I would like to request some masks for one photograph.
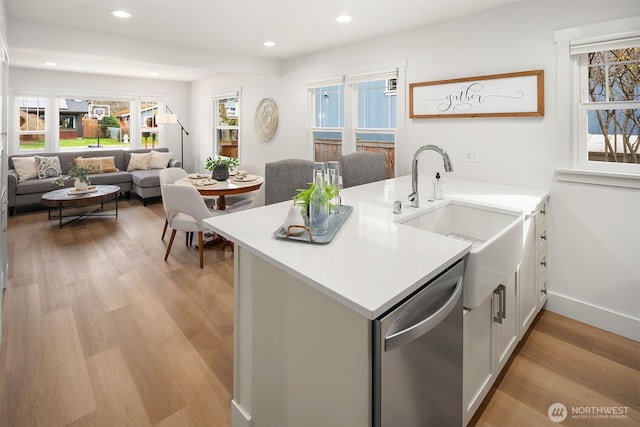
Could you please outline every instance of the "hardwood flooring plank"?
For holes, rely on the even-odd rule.
[[[76,326],[85,358],[88,358],[116,346],[117,342],[111,333],[111,330],[100,301],[96,293],[91,279],[84,279],[68,285],[74,317],[76,322]]]
[[[212,372],[224,386],[230,395],[233,388],[233,381],[232,372],[229,368],[233,363],[233,335],[222,336],[211,323],[208,317],[191,299],[182,299],[174,302],[166,306],[167,310],[176,322],[182,332]]]
[[[87,359],[87,364],[90,378],[96,398],[97,410],[72,423],[68,427],[93,426],[129,426],[136,427],[151,426],[150,421],[137,390],[118,347],[114,347]]]
[[[640,343],[634,341],[585,324],[577,321],[569,321],[564,317],[552,312],[547,312],[539,320],[535,329],[548,335],[572,344],[589,352],[594,353],[635,370],[640,370]]]
[[[530,357],[525,356],[514,359],[507,374],[503,377],[499,386],[500,390],[542,414],[546,414],[550,405],[554,403],[563,403],[570,412],[572,407],[595,406],[621,406],[620,402],[614,398],[600,391],[595,387],[586,386],[569,378],[558,375],[556,371]],[[629,407],[629,417],[622,420],[615,420],[616,426],[635,426],[640,421],[637,404]],[[602,425],[602,419],[585,420],[568,417],[562,424],[571,426],[594,425]]]
[[[632,407],[636,406],[640,401],[640,372],[599,355],[590,352],[567,342],[546,334],[537,330],[533,330],[528,339],[529,349],[524,357],[535,361],[560,375],[574,382],[598,391],[614,399],[619,404]]]
[[[543,414],[499,389],[495,392],[488,403],[485,410],[485,416],[481,417],[477,423],[470,423],[469,426],[482,427],[505,427],[509,426],[530,427],[536,427],[556,424],[549,419],[547,414]]]
[[[41,310],[39,284],[35,283],[29,286],[10,288],[5,291],[7,303],[3,306],[3,327],[6,331],[3,335],[3,345],[6,349],[5,365],[3,369],[8,370],[23,366],[27,366],[41,358],[43,350]]]
[[[184,335],[177,334],[162,345],[162,349],[169,363],[181,393],[187,397],[199,418],[193,420],[196,425],[226,426],[230,424],[230,410],[231,394],[211,372],[207,366]],[[216,396],[213,400],[209,396]]]
[[[147,327],[152,327],[142,321],[140,315],[141,311],[137,305],[130,305],[110,312],[107,315],[112,331],[118,342],[124,360],[152,424],[156,423],[189,404],[186,398],[180,391],[167,361],[162,357],[161,346],[158,334],[152,334],[151,339],[147,334]],[[173,333],[179,332],[176,325]],[[150,317],[144,316],[149,321]]]
[[[96,406],[79,338],[75,326],[75,320],[71,309],[68,308],[43,316],[44,357],[42,361],[44,365],[44,375],[41,380],[45,383],[49,397],[53,394],[57,395],[59,406],[49,408],[49,412],[55,412],[65,424],[69,423],[95,410]]]
[[[155,425],[155,427],[196,427],[199,425],[194,423],[190,413],[192,408],[186,407],[166,418]]]

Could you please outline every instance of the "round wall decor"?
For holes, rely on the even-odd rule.
[[[265,98],[260,101],[256,109],[254,120],[254,124],[257,135],[262,142],[270,142],[273,138],[277,130],[278,124],[278,109],[275,101],[271,98]]]

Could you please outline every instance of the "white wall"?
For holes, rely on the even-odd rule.
[[[550,229],[549,308],[599,327],[640,340],[639,314],[640,310],[640,196],[638,191],[613,187],[555,182],[556,145],[569,143],[556,138],[556,109],[555,89],[555,49],[552,36],[555,30],[637,15],[637,1],[535,1],[519,3],[412,31],[286,61],[284,76],[270,77],[237,74],[211,78],[192,84],[191,106],[198,128],[199,162],[212,153],[211,96],[218,91],[242,87],[240,155],[242,161],[268,161],[289,157],[312,158],[307,133],[307,101],[304,83],[345,73],[380,69],[381,64],[406,63],[406,80],[399,90],[407,90],[407,83],[538,69],[545,71],[545,116],[536,118],[408,119],[408,112],[404,111],[404,129],[398,137],[396,151],[396,175],[409,173],[412,153],[421,145],[431,143],[443,146],[452,157],[456,177],[475,180],[551,190]],[[267,144],[258,142],[252,124],[254,109],[262,97],[274,97],[280,109],[280,125],[274,140]],[[441,158],[426,155],[421,158],[421,172],[431,174],[443,170]],[[478,148],[480,162],[470,163],[462,161],[465,148]]]
[[[8,132],[10,137],[9,146],[10,154],[14,153],[12,149],[16,147],[16,122],[13,97],[16,91],[34,91],[54,96],[58,94],[68,95],[73,94],[98,97],[102,96],[145,97],[164,97],[168,106],[177,114],[178,118],[189,132],[191,123],[189,97],[189,83],[145,79],[125,78],[91,74],[60,72],[10,67],[9,72],[9,127]],[[176,125],[165,125],[161,132],[165,132],[168,149],[173,152],[176,159],[180,159],[180,127]],[[185,139],[185,164],[191,156],[189,135]],[[140,135],[132,132],[131,138],[133,147],[139,141]]]

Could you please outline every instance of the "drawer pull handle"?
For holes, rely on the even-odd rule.
[[[546,261],[541,261],[540,264],[545,267],[546,267],[546,263],[547,265]]]

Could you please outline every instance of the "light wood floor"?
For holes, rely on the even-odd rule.
[[[160,238],[163,221],[162,204],[153,202],[144,208],[139,200],[121,201],[119,218],[83,220],[59,230],[55,221],[48,221],[46,212],[20,213],[9,219],[9,246],[10,268],[9,286],[4,295],[3,341],[0,353],[0,426],[228,426],[232,379],[233,253],[214,248],[205,252],[205,269],[199,269],[197,251],[184,245],[184,239],[177,239],[168,262],[162,261],[166,244]],[[624,426],[638,423],[640,348],[637,343],[544,311],[480,414],[471,422],[478,426],[531,426],[554,425],[546,415],[550,403],[561,402],[568,406],[629,406],[628,418],[620,420],[566,420],[560,425]]]

